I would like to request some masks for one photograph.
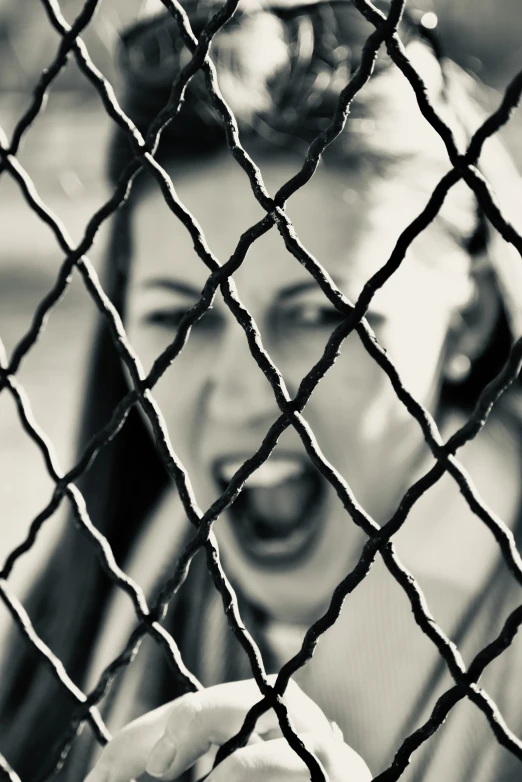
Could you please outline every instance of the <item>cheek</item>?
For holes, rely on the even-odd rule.
[[[190,456],[197,438],[197,428],[202,402],[208,383],[209,357],[200,340],[189,337],[189,341],[153,387],[152,394],[160,409],[166,424],[173,447],[183,462],[190,460]],[[154,362],[162,353],[174,337],[170,331],[154,328],[144,327],[130,321],[126,328],[130,341],[142,364],[145,372],[148,374]]]
[[[385,373],[368,353],[357,334],[351,334],[343,343],[340,354],[312,393],[304,412],[324,452],[330,460],[345,463],[350,454],[358,450],[368,442],[383,436],[391,414],[397,418],[397,398]],[[321,355],[325,344],[309,343],[300,350],[296,350],[281,363],[285,380],[292,394],[296,391],[300,381]]]
[[[386,520],[409,480],[412,468],[424,443],[420,427],[397,396],[388,377],[374,359],[369,356],[358,337],[349,338],[336,362],[314,392],[304,412],[326,457],[347,480],[358,501],[379,523]],[[417,366],[410,379],[417,379],[417,392],[421,384],[426,387],[433,378],[433,366]]]
[[[449,325],[449,313],[437,311],[426,301],[424,308],[420,301],[418,306],[409,308],[408,317],[395,320],[389,327],[385,336],[385,345],[388,356],[395,366],[406,389],[422,404],[432,410],[438,396],[441,380],[442,363]]]
[[[368,354],[357,335],[352,335],[344,344],[340,356],[313,393],[305,412],[324,452],[335,465],[352,473],[357,465],[367,461],[373,443],[382,445],[392,420],[396,419],[399,413],[396,397],[384,372]]]
[[[206,382],[206,376],[202,371],[198,372],[199,367],[189,360],[187,355],[178,358],[165,372],[155,386],[152,392],[161,408],[167,422],[172,430],[171,435],[191,425],[195,416]]]

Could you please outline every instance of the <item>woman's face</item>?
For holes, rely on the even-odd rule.
[[[254,473],[231,510],[218,519],[214,527],[229,576],[247,595],[283,621],[306,622],[323,610],[335,586],[355,563],[365,538],[349,517],[334,491],[311,465],[296,431],[289,427],[281,437],[269,461]],[[221,494],[240,464],[254,453],[279,413],[271,387],[250,353],[245,334],[218,293],[213,307],[192,330],[187,345],[152,391],[165,417],[174,449],[189,472],[199,506],[204,510]],[[357,500],[379,524],[389,519],[425,451],[419,426],[399,402],[384,371],[369,357],[355,333],[344,342],[336,363],[317,387],[303,412],[325,457],[346,479]],[[446,347],[459,309],[471,296],[467,259],[440,226],[434,224],[415,241],[400,269],[374,298],[367,318],[410,392],[432,411],[436,405]],[[305,187],[289,200],[287,210],[301,240],[351,301],[355,301],[366,280],[386,261],[400,232],[423,207],[427,197],[407,181],[376,179],[368,185],[358,175],[321,168]],[[291,396],[322,352],[340,316],[299,262],[289,254],[276,227],[253,244],[242,267],[233,275],[238,294],[260,330],[264,346],[281,373]],[[173,339],[182,314],[196,303],[209,272],[194,250],[188,232],[169,211],[158,188],[148,189],[133,217],[133,259],[125,319],[129,337],[146,370]],[[230,157],[172,172],[179,196],[202,226],[210,248],[221,263],[229,258],[241,234],[263,216],[242,170]],[[264,179],[271,193],[296,170],[289,160],[263,164]]]

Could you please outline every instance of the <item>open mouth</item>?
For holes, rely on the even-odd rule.
[[[320,530],[322,510],[326,493],[324,479],[307,458],[293,455],[278,455],[271,457],[250,476],[240,494],[228,511],[234,533],[245,554],[257,564],[267,567],[285,566],[304,559],[312,547]],[[230,480],[243,463],[244,459],[228,457],[216,460],[213,471],[215,480],[221,491],[225,490]]]

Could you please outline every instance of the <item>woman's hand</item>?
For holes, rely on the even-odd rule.
[[[247,712],[260,698],[260,692],[254,679],[216,686],[183,696],[135,720],[118,733],[104,749],[97,764],[84,782],[126,782],[145,773],[164,780],[175,780],[209,751],[213,745],[220,746],[239,731]],[[282,736],[276,716],[271,709],[258,720],[256,731],[248,745],[229,756],[211,772],[207,782],[308,782],[311,772]],[[373,776],[360,756],[345,743],[339,730],[334,729],[319,707],[291,680],[284,696],[295,729],[306,746],[320,760],[331,782],[369,782]]]

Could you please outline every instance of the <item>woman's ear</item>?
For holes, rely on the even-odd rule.
[[[450,327],[443,371],[445,379],[451,383],[458,383],[463,381],[467,376],[475,359],[479,357],[487,347],[499,315],[500,302],[493,271],[478,262],[476,270],[472,271],[473,292],[469,301],[455,312]]]

